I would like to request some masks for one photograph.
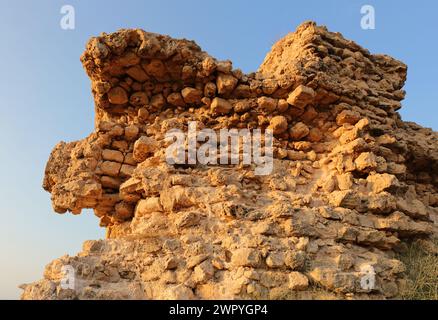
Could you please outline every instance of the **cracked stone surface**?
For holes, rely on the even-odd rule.
[[[408,239],[428,239],[438,236],[438,133],[411,122],[403,121],[397,111],[405,95],[406,64],[386,55],[373,54],[343,36],[307,21],[275,44],[257,71],[248,75],[232,67],[231,61],[219,61],[206,53],[195,42],[137,30],[122,30],[90,39],[81,58],[85,71],[91,80],[95,106],[95,130],[83,140],[55,145],[47,164],[43,186],[50,193],[54,212],[79,214],[83,208],[91,208],[107,231],[106,240],[86,241],[79,255],[60,257],[47,266],[42,280],[23,286],[22,299],[237,299],[396,298],[406,284],[404,265],[395,256]],[[187,130],[187,121],[196,121],[201,128],[273,129],[274,133],[274,169],[271,175],[255,176],[253,166],[233,165],[208,165],[172,166],[165,161],[165,133],[172,128]],[[372,266],[376,274],[374,288],[364,288],[361,284],[363,266]],[[61,284],[65,264],[75,269],[75,289],[65,289]],[[315,286],[324,289],[324,297],[315,290]]]

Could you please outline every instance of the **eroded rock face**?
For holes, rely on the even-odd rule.
[[[388,56],[371,54],[353,42],[308,21],[275,44],[258,71],[248,75],[234,69],[230,61],[217,61],[192,42],[137,30],[123,30],[91,39],[81,59],[87,73],[91,79],[96,111],[95,131],[84,140],[56,145],[47,164],[43,187],[51,193],[54,211],[79,214],[83,208],[92,208],[107,231],[107,240],[85,242],[83,251],[74,257],[65,256],[48,264],[43,280],[24,286],[23,299],[101,299],[116,298],[139,299],[238,299],[319,298],[311,288],[315,283],[335,298],[394,298],[405,284],[404,267],[394,254],[402,245],[403,239],[436,237],[438,218],[438,134],[413,123],[403,122],[397,112],[406,93],[402,90],[407,70],[406,65]],[[165,133],[174,128],[187,130],[188,121],[196,121],[201,128],[273,129],[274,135],[274,169],[270,175],[255,176],[253,166],[231,165],[172,165],[165,161]],[[62,266],[71,265],[75,271],[75,289],[65,289],[62,285]],[[376,274],[373,288],[362,284],[364,266],[371,266]]]

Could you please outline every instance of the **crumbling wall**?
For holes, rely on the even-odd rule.
[[[217,61],[192,42],[137,30],[122,30],[90,39],[81,60],[91,80],[96,112],[95,131],[82,141],[57,144],[47,164],[43,187],[51,193],[54,211],[79,214],[83,208],[92,208],[107,231],[107,240],[86,242],[83,252],[76,257],[62,257],[48,266],[43,280],[25,287],[23,298],[37,299],[76,298],[197,298],[201,299],[222,298],[267,299],[320,297],[313,288],[320,287],[336,298],[366,297],[375,298],[396,297],[406,284],[403,265],[393,254],[403,249],[403,240],[437,236],[438,133],[401,120],[397,111],[405,94],[402,89],[407,73],[406,65],[386,55],[375,55],[339,35],[309,21],[275,44],[258,71],[247,75],[233,68],[230,61]],[[266,176],[254,175],[254,166],[232,165],[172,165],[165,161],[165,133],[174,128],[187,130],[188,121],[197,121],[199,128],[272,129],[274,134],[274,171]],[[73,265],[77,279],[75,290],[65,290],[60,285],[62,265]],[[362,284],[364,266],[373,266],[376,284],[370,288]]]

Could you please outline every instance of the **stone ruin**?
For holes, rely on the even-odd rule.
[[[195,42],[137,30],[122,30],[90,39],[81,60],[91,82],[95,105],[95,131],[83,140],[55,145],[47,164],[43,186],[51,194],[54,212],[79,214],[83,208],[91,208],[107,231],[106,240],[86,241],[79,255],[61,257],[47,266],[42,280],[23,286],[22,299],[365,299],[397,298],[407,283],[405,268],[396,255],[412,240],[427,242],[438,234],[438,133],[402,119],[397,112],[405,95],[403,88],[407,73],[407,65],[386,55],[374,54],[342,36],[307,21],[274,45],[257,72],[244,74],[228,61],[219,61],[207,54]],[[199,127],[217,130],[224,128],[272,129],[274,133],[274,169],[271,175],[256,176],[252,165],[172,165],[165,161],[165,133],[172,128],[187,130],[188,121],[197,121]],[[74,288],[63,286],[66,265],[74,268]],[[363,285],[364,267],[371,268],[372,285]]]

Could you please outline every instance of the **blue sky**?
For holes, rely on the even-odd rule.
[[[93,129],[93,103],[90,91],[90,83],[83,70],[79,59],[88,38],[103,32],[113,32],[120,28],[139,28],[180,38],[193,39],[205,50],[217,58],[233,60],[235,66],[246,72],[255,71],[274,42],[295,29],[302,21],[311,20],[327,26],[330,30],[339,32],[375,53],[386,53],[408,64],[407,97],[401,112],[404,119],[438,130],[438,111],[435,104],[438,100],[437,54],[438,50],[436,16],[438,5],[437,1],[373,1],[367,0],[271,1],[194,1],[140,1],[66,0],[12,1],[0,0],[0,37],[1,41],[0,68],[0,127],[3,131],[0,136],[2,179],[0,186],[0,299],[13,299],[19,296],[18,284],[41,279],[45,264],[65,254],[74,254],[79,251],[84,240],[104,238],[104,230],[98,227],[98,220],[88,211],[79,216],[54,214],[51,208],[50,197],[41,187],[45,163],[53,146],[60,140],[69,141],[80,139],[88,135]],[[360,26],[361,15],[360,8],[367,4],[374,5],[376,13],[376,30],[362,30]],[[66,4],[73,5],[76,15],[76,30],[60,29],[61,7]]]

